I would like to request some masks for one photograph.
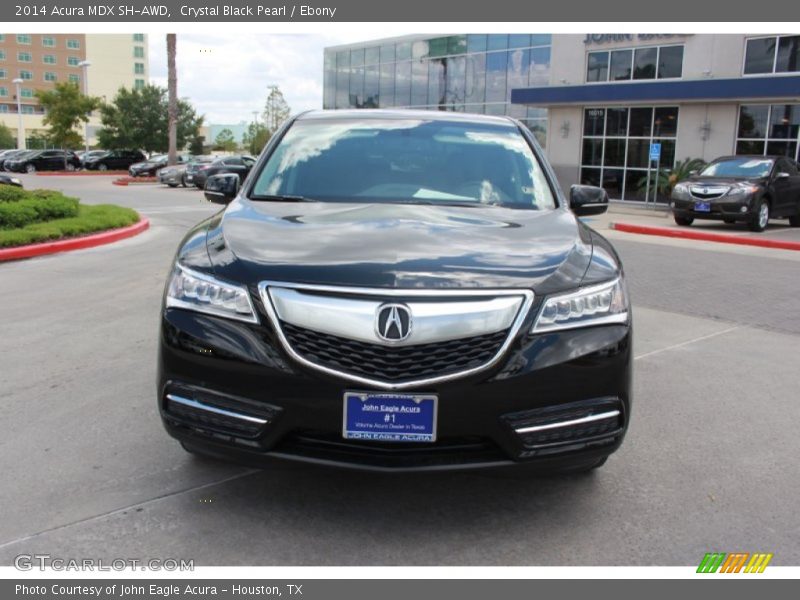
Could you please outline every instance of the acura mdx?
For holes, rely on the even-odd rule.
[[[191,452],[260,466],[273,456],[377,471],[527,465],[548,470],[582,471],[599,467],[623,440],[631,415],[631,311],[621,263],[611,244],[577,217],[605,212],[609,199],[601,188],[573,186],[567,201],[530,130],[510,118],[421,111],[310,111],[288,121],[272,139],[243,183],[237,173],[209,176],[205,197],[227,208],[194,227],[180,244],[166,284],[161,319],[157,398],[164,427]]]

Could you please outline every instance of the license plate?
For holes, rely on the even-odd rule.
[[[711,208],[711,206],[710,202],[696,202],[694,208],[695,211],[700,212],[710,212]]]
[[[432,394],[409,394],[358,392],[345,392],[343,406],[343,438],[389,442],[436,442],[437,414],[437,396]]]
[[[190,182],[193,180],[193,176],[191,175],[187,175],[186,178],[187,181]]]

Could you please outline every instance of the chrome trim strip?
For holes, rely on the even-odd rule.
[[[555,331],[566,330],[613,324],[627,324],[629,320],[629,311],[623,313],[619,313],[597,317],[591,317],[581,321],[574,321],[561,324],[556,324],[539,326],[535,325],[532,334],[547,333]]]
[[[270,285],[268,289],[270,300],[280,321],[319,332],[369,343],[397,347],[439,342],[494,333],[509,329],[524,299],[522,295],[444,302],[406,301],[401,304],[410,310],[413,320],[411,331],[405,339],[393,341],[381,338],[377,332],[377,314],[380,307],[388,303],[381,300],[335,296],[305,294],[292,289]]]
[[[299,284],[274,281],[261,281],[258,286],[262,303],[273,327],[284,349],[294,360],[307,367],[327,374],[361,384],[387,390],[398,390],[436,384],[464,377],[487,370],[498,363],[516,337],[529,313],[534,299],[533,291],[528,289],[469,289],[457,290],[376,288],[343,287],[323,285]],[[316,364],[294,351],[280,326],[280,320],[273,305],[268,288],[272,287],[366,296],[432,298],[453,297],[522,296],[524,299],[511,326],[508,336],[496,354],[485,364],[466,370],[439,376],[397,383],[392,383],[347,373]]]
[[[173,394],[167,394],[166,398],[171,401],[193,408],[203,410],[224,416],[238,419],[261,425],[265,425],[269,422],[264,419],[231,411],[201,403],[197,401]]]
[[[557,428],[572,426],[618,416],[620,415],[619,409],[571,420],[523,428],[515,429],[516,434],[524,434]]]

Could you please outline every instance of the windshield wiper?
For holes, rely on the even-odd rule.
[[[318,200],[298,195],[252,195],[248,197],[255,201],[263,201],[286,202],[318,202]]]

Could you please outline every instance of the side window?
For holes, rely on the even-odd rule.
[[[781,159],[778,163],[777,170],[778,168],[778,172],[785,172],[792,176],[798,175],[798,171],[796,165],[793,161],[786,159]]]

